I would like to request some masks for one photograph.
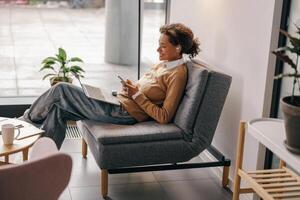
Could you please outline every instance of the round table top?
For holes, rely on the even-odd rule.
[[[40,137],[40,135],[43,131],[28,123],[14,118],[6,118],[0,117],[0,129],[3,124],[11,123],[15,125],[22,125],[23,127],[24,128],[20,128],[20,139],[15,139],[12,145],[4,145],[3,142],[1,134],[0,136],[0,156],[3,156],[15,153],[22,151],[27,148],[28,148],[33,145],[36,140]]]

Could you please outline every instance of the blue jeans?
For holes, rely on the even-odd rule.
[[[83,93],[81,88],[67,83],[59,83],[52,87],[39,97],[23,115],[24,120],[34,124],[41,124],[42,128],[46,132],[42,135],[44,136],[52,138],[55,142],[58,148],[60,148],[65,137],[67,120],[80,120],[89,119],[108,123],[129,125],[138,122],[132,117],[120,106],[96,100],[89,98]]]

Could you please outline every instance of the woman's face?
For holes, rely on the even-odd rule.
[[[181,58],[182,56],[179,49],[176,49],[177,46],[175,46],[169,42],[169,39],[167,35],[163,34],[161,34],[159,41],[159,46],[157,50],[157,51],[159,54],[159,60],[171,61],[174,60]]]

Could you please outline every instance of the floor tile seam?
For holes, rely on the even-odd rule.
[[[20,93],[19,89],[18,84],[18,76],[17,72],[18,68],[16,60],[15,52],[16,54],[15,45],[15,39],[13,34],[12,25],[12,9],[10,5],[9,7],[9,30],[12,41],[13,51],[13,57],[14,73],[15,77],[16,91],[16,95],[19,96],[19,91]]]
[[[84,171],[85,174],[82,173],[82,170],[78,170],[73,168],[72,171],[72,176],[79,175],[81,176],[79,177],[86,177],[89,175],[87,174],[94,175],[95,175],[95,172],[94,174],[93,171],[89,172],[89,173],[85,173]],[[95,170],[94,173],[95,171],[97,176],[98,175],[101,173],[97,171],[97,173]],[[83,176],[81,175],[85,175]],[[99,179],[100,181],[100,178]]]
[[[53,46],[55,50],[56,48],[55,44],[46,28],[45,25],[42,14],[41,15],[41,10],[39,9],[37,9],[37,12],[40,20],[42,24],[42,26],[46,34],[48,39],[51,43]]]
[[[155,179],[159,182],[163,182],[176,181],[181,181],[190,180],[194,180],[209,179],[216,179],[219,177],[198,177],[185,179],[177,180],[158,180],[160,179],[156,176],[160,176],[158,175],[157,175],[153,172],[152,172]]]
[[[152,171],[151,173],[156,181],[159,182],[159,181],[156,176],[154,172]]]
[[[114,186],[120,186],[125,185],[123,186],[132,185],[130,186],[135,185],[147,185],[160,184],[157,182],[137,182],[135,183],[116,183],[108,184],[108,185],[113,187]],[[78,186],[73,186],[69,185],[68,187],[71,189],[85,188],[94,187],[99,187],[102,185],[100,184],[98,185],[94,185]]]
[[[220,181],[218,177],[214,177],[210,178],[196,179],[191,179],[197,181],[197,182],[200,181],[207,180],[211,182],[213,184],[220,188],[220,190],[217,190],[215,191],[222,195],[225,191],[226,193],[226,195],[232,195],[232,191],[230,189],[224,188],[222,187],[221,180]],[[188,182],[191,180],[175,180],[171,181],[164,181],[160,182],[160,183],[164,189],[165,186],[162,185],[162,183],[172,183],[170,182],[177,183],[184,182]],[[219,183],[215,182],[216,179],[217,181],[218,179]]]
[[[91,44],[93,44],[92,41],[90,41],[86,34],[82,32],[80,28],[78,26],[74,21],[73,19],[67,11],[68,15],[68,16],[73,26],[78,30],[81,35],[83,35],[84,38]],[[90,45],[94,48],[96,46],[94,45]]]
[[[81,154],[82,153],[79,149],[79,152],[75,151],[74,152],[72,151],[73,152],[67,151],[60,151],[63,153],[75,153],[73,154],[77,153],[75,154]],[[88,159],[87,157],[85,160]],[[88,152],[90,152],[89,149]],[[81,158],[83,158],[82,156]]]
[[[167,192],[164,188],[160,181],[156,179],[158,178],[154,175],[156,174],[152,172],[154,177],[157,181],[164,195],[167,199],[167,200],[171,200]]]
[[[69,186],[67,188],[69,194],[70,200],[72,200],[72,197],[71,192]]]
[[[158,184],[158,182],[154,181],[148,181],[146,182],[129,182],[125,183],[127,182],[121,183],[113,183],[107,185],[113,186],[126,185],[130,185],[145,184]]]
[[[75,186],[69,185],[68,187],[70,190],[71,193],[71,189],[85,188],[91,188],[95,187],[99,187],[102,185],[91,185],[79,186]]]
[[[81,152],[73,151],[60,151],[63,153],[80,153],[81,155]]]
[[[196,181],[200,181],[204,180],[208,181],[207,180],[211,181],[215,183],[213,179],[217,179],[214,177],[210,178],[199,178],[191,179],[177,180],[162,180],[157,182],[163,183],[176,182],[183,182]],[[221,181],[220,184],[221,186]]]
[[[225,195],[227,196],[225,197],[230,197],[229,199],[231,200],[232,194],[232,192],[230,191],[228,191],[221,186],[221,182],[220,184],[220,190],[216,190],[213,192],[217,193],[218,196],[224,196],[224,191],[225,192],[227,192]],[[162,190],[167,190],[165,189],[169,186],[162,185],[160,186],[164,189]],[[166,192],[167,197],[169,198],[169,194],[168,196],[169,193]],[[228,198],[224,198],[226,199]]]

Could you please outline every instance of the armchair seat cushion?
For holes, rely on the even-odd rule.
[[[135,124],[136,125],[121,125],[111,124],[93,121],[87,120],[79,122],[79,126],[83,126],[86,128],[81,130],[87,131],[87,134],[91,134],[94,139],[95,140],[104,145],[113,144],[139,143],[169,140],[174,140],[183,139],[183,134],[182,130],[175,125],[171,123],[172,124],[159,124],[153,121],[149,121]]]
[[[185,162],[195,156],[190,146],[183,138],[182,130],[178,128],[175,124],[159,124],[153,121],[144,122],[133,125],[122,125],[110,124],[87,120],[77,122],[78,127],[81,131],[83,135],[83,139],[87,142],[94,157],[97,163],[101,169],[112,169],[122,167],[140,166],[144,165],[165,164],[181,162]]]

